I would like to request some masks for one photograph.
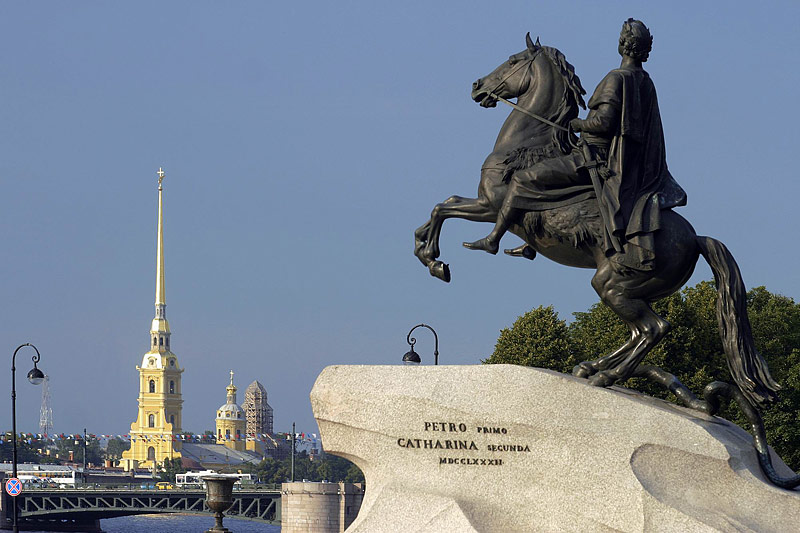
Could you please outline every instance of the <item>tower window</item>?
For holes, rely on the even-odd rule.
[[[148,418],[148,426],[151,428],[155,427],[155,416],[152,414],[150,414]]]
[[[170,423],[174,428],[175,422],[175,417],[174,415],[170,415]]]
[[[163,346],[163,337],[160,337],[159,340],[159,345],[162,346]]]
[[[169,347],[169,338],[166,339],[166,345],[168,349]]]
[[[151,393],[155,393],[155,381],[151,379],[149,382],[149,392]]]
[[[157,345],[157,337],[154,336],[153,340],[153,344],[154,346]]]
[[[175,392],[175,382],[171,380],[169,384],[169,392],[170,394],[174,394]]]

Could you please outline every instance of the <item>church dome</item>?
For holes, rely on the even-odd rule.
[[[226,404],[222,405],[217,411],[217,419],[228,420],[245,420],[244,410],[236,403],[236,393],[237,389],[233,383],[233,370],[230,373],[230,383],[227,388],[226,386],[227,398]]]
[[[244,419],[244,412],[242,408],[238,405],[234,403],[226,403],[220,407],[217,411],[217,419]]]

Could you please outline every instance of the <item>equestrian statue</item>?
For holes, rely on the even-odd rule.
[[[686,194],[667,169],[665,145],[655,86],[642,64],[647,61],[653,43],[650,31],[640,20],[629,19],[623,23],[618,46],[622,64],[604,77],[589,100],[586,119],[578,119],[578,107],[586,108],[585,91],[573,67],[559,50],[543,45],[526,35],[526,48],[472,84],[472,99],[483,107],[495,107],[499,100],[513,107],[481,169],[477,198],[451,197],[433,208],[430,219],[415,231],[415,254],[434,277],[450,282],[450,267],[439,259],[439,237],[445,219],[456,218],[496,224],[488,236],[463,246],[496,255],[503,235],[510,230],[525,243],[504,253],[533,260],[538,254],[564,265],[596,270],[591,283],[602,301],[628,325],[632,337],[614,352],[576,366],[572,374],[587,379],[591,385],[607,387],[634,377],[650,378],[668,388],[686,405],[713,415],[718,411],[721,397],[735,399],[751,423],[759,463],[770,481],[786,489],[800,486],[800,476],[781,478],[772,466],[759,408],[776,400],[779,387],[754,345],[746,305],[746,291],[738,266],[724,244],[710,237],[698,236],[690,223],[672,209],[686,205]],[[714,382],[705,387],[702,400],[662,368],[639,363],[670,330],[670,324],[652,310],[651,303],[678,291],[690,277],[701,254],[712,269],[718,289],[717,314],[727,363],[734,383]]]

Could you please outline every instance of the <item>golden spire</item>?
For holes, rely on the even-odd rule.
[[[163,226],[162,203],[162,196],[163,188],[162,184],[165,174],[161,166],[157,172],[158,180],[158,214],[157,237],[157,270],[156,285],[155,308],[155,317],[152,324],[151,332],[158,332],[169,333],[169,326],[165,312],[166,305],[165,294],[165,276],[163,246]]]

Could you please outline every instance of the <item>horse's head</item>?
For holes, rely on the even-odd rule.
[[[582,96],[585,92],[574,69],[561,52],[554,48],[540,45],[538,38],[535,44],[527,33],[526,38],[526,49],[519,53],[513,55],[490,74],[473,82],[471,98],[483,107],[495,107],[498,97],[506,99],[519,98],[517,103],[521,108],[566,127],[567,123],[578,115],[578,106],[586,107]],[[552,138],[565,153],[570,150],[570,138],[564,130],[552,129]],[[521,123],[518,119],[512,127],[529,127],[524,124],[531,124],[532,118],[525,118]]]
[[[483,107],[495,107],[497,100],[493,95],[505,98],[514,98],[528,91],[531,79],[533,62],[537,59],[543,49],[538,40],[535,44],[527,33],[526,38],[527,48],[521,52],[513,55],[488,75],[479,79],[473,83],[471,97]]]

